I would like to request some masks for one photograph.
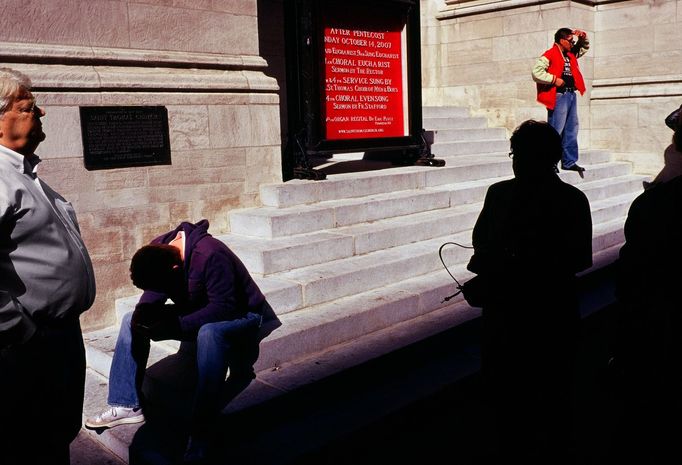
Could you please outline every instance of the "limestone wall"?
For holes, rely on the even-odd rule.
[[[592,145],[622,152],[619,157],[634,161],[637,171],[652,174],[658,172],[663,162],[663,150],[671,141],[672,132],[664,124],[664,117],[682,104],[682,1],[643,1],[639,0],[597,6],[595,18],[596,36],[595,79],[593,85],[591,108],[593,130]]]
[[[491,125],[503,126],[510,130],[527,118],[546,119],[546,112],[535,100],[535,87],[529,72],[536,58],[553,43],[552,34],[560,27],[582,28],[588,32],[592,45],[590,52],[579,61],[589,89],[579,100],[581,148],[608,149],[623,159],[633,161],[638,172],[653,174],[661,168],[663,150],[670,142],[671,132],[663,124],[664,117],[682,102],[682,0],[624,0],[613,3],[601,2],[510,0],[422,0],[422,9],[428,16],[422,20],[424,102],[431,105],[469,105],[476,113],[486,115]]]
[[[158,234],[176,226],[182,220],[210,219],[213,234],[229,231],[228,213],[231,209],[256,205],[260,183],[281,181],[281,161],[278,88],[275,80],[266,76],[267,62],[260,57],[256,0],[152,0],[118,1],[96,0],[5,0],[5,11],[22,11],[20,15],[0,15],[0,65],[22,70],[32,78],[39,105],[45,109],[44,128],[48,139],[37,150],[44,160],[39,175],[74,204],[86,243],[95,264],[98,290],[95,306],[81,318],[84,328],[104,327],[114,321],[114,299],[138,292],[129,282],[128,264],[134,251]],[[83,166],[79,105],[162,105],[168,108],[172,165],[88,171]]]

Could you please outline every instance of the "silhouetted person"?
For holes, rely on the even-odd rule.
[[[467,268],[484,279],[487,294],[483,308],[482,363],[483,379],[497,418],[500,463],[536,463],[551,464],[570,463],[572,423],[571,401],[574,349],[579,321],[575,274],[592,265],[592,231],[590,207],[586,196],[578,189],[561,181],[554,169],[562,154],[561,138],[549,124],[530,120],[520,125],[511,136],[511,155],[515,178],[491,185],[473,232],[474,253]]]
[[[678,446],[682,431],[682,277],[682,175],[649,188],[633,201],[625,225],[625,243],[620,252],[617,287],[617,329],[618,341],[615,354],[615,365],[621,376],[619,380],[620,391],[623,395],[621,417],[615,422],[618,428],[614,463],[634,459],[640,464],[655,464],[682,463],[682,455]]]
[[[682,120],[679,116],[682,106],[666,117],[665,121],[666,125],[674,131],[672,142],[664,151],[664,166],[651,183],[644,182],[644,187],[647,189],[654,185],[668,181],[682,174]]]

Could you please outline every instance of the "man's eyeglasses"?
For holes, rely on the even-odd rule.
[[[37,110],[38,108],[35,101],[32,101],[30,105],[25,105],[15,109],[12,109],[15,111],[22,114],[34,114]]]

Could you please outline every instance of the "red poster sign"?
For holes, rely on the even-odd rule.
[[[323,111],[325,138],[330,140],[393,137],[401,137],[409,135],[407,104],[406,48],[405,29],[403,24],[381,25],[382,20],[365,19],[360,26],[349,27],[347,23],[335,24],[329,20],[323,27],[324,54]]]

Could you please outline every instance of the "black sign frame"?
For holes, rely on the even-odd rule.
[[[422,124],[421,53],[419,0],[377,0],[370,2],[366,0],[285,0],[287,80],[287,146],[283,165],[285,180],[297,177],[320,178],[304,174],[312,169],[307,161],[307,155],[323,155],[347,152],[376,152],[383,151],[395,153],[402,157],[416,159],[426,151],[424,135]],[[337,140],[325,140],[324,133],[322,86],[324,77],[323,58],[324,46],[323,39],[322,8],[329,3],[341,4],[346,8],[382,8],[386,14],[402,15],[405,20],[406,34],[407,74],[407,82],[403,83],[404,91],[408,93],[408,135],[401,137],[373,137]]]
[[[171,151],[167,108],[163,106],[80,106],[80,114],[84,164],[87,170],[96,170],[171,164]]]

